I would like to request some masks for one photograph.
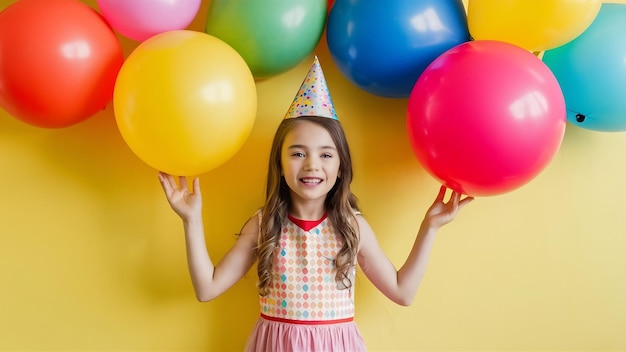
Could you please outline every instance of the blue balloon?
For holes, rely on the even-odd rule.
[[[327,25],[327,42],[331,56],[342,74],[355,85],[372,94],[383,97],[400,98],[408,97],[416,81],[428,65],[441,54],[450,49],[471,39],[469,32],[466,14],[462,0],[395,0],[391,1],[371,0],[336,0],[329,14]]]
[[[604,3],[594,21],[580,36],[562,46],[544,52],[543,61],[551,69],[562,89],[567,109],[567,116],[568,122],[586,129],[605,132],[613,132],[626,131],[626,4]]]

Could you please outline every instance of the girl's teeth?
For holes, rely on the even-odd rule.
[[[319,183],[322,181],[319,179],[303,179],[301,180],[305,183]]]

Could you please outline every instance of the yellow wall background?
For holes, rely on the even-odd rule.
[[[258,313],[254,271],[214,303],[196,303],[187,273],[181,222],[168,207],[154,171],[138,159],[120,138],[111,106],[81,124],[55,131],[28,126],[0,110],[0,350],[212,351],[240,351]],[[536,178],[518,190],[498,196],[477,199],[439,234],[427,275],[412,307],[398,307],[385,298],[362,276],[357,279],[357,321],[371,351],[626,351],[626,133],[597,133],[568,125],[562,146],[550,165]],[[337,110],[346,129],[353,152],[356,176],[353,188],[386,253],[398,266],[404,261],[424,212],[436,195],[438,185],[414,159],[405,131],[406,100],[375,97],[351,85],[334,67],[323,37],[314,53],[320,58]],[[202,175],[208,247],[215,259],[227,252],[244,220],[262,203],[268,150],[273,134],[309,67],[312,57],[288,72],[258,83],[258,115],[252,134],[239,153],[222,166]],[[208,4],[206,0],[191,28],[201,31]],[[127,56],[137,44],[120,36]],[[14,2],[3,0],[0,9]],[[96,8],[95,0],[84,2]]]

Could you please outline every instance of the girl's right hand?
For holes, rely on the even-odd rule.
[[[165,193],[167,199],[171,207],[183,220],[187,220],[191,217],[196,216],[202,216],[202,198],[200,188],[199,178],[194,178],[192,192],[189,192],[187,184],[187,180],[185,176],[179,176],[179,184],[177,184],[173,176],[163,172],[159,172],[158,176],[162,187]]]

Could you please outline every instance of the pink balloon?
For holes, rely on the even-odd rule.
[[[547,166],[561,145],[566,125],[566,109],[563,95],[556,79],[548,67],[539,59],[528,51],[509,43],[485,40],[464,43],[447,51],[432,62],[420,76],[409,97],[407,112],[407,130],[414,153],[424,168],[444,185],[459,192],[474,196],[491,196],[511,191],[529,182]]]
[[[186,29],[198,13],[201,2],[201,0],[98,0],[97,2],[102,14],[112,27],[123,35],[131,39],[141,42],[154,35],[164,32],[173,30]]]

